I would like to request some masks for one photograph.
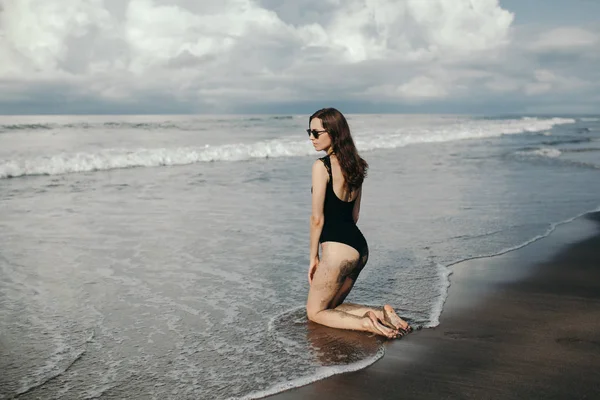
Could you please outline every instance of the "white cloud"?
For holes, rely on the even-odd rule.
[[[429,77],[419,76],[400,86],[399,91],[404,97],[411,98],[438,98],[446,96],[447,92],[441,85]]]
[[[575,91],[581,88],[589,85],[589,83],[577,77],[568,77],[559,75],[555,72],[544,69],[539,69],[534,71],[534,81],[525,85],[525,93],[529,95],[538,95],[552,91],[557,92],[562,92]]]
[[[561,27],[552,29],[540,33],[536,40],[529,45],[529,49],[542,52],[563,51],[571,51],[586,47],[591,47],[600,43],[600,36],[598,33],[577,27]]]
[[[402,84],[398,85],[389,85],[389,84],[371,87],[366,90],[366,94],[372,99],[404,99],[410,101],[420,101],[426,99],[438,99],[446,96],[447,92],[443,84],[427,76],[417,76]]]
[[[332,15],[330,22],[322,26],[324,34],[319,37],[320,41],[311,43],[322,46],[338,46],[345,51],[344,56],[347,61],[352,62],[393,57],[415,60],[435,56],[455,54],[463,56],[474,51],[485,50],[507,43],[508,31],[513,19],[513,15],[499,7],[497,0],[434,0],[430,1],[410,0],[401,1],[379,0],[346,0]]]
[[[195,12],[177,5],[158,5],[149,0],[130,0],[125,27],[125,34],[131,58],[130,69],[137,73],[142,73],[157,65],[163,65],[183,55],[199,58],[215,56],[229,52],[238,42],[243,41],[245,35],[250,35],[254,29],[265,29],[274,32],[285,30],[286,26],[278,18],[275,13],[256,7],[249,1],[225,1],[204,3],[207,7],[196,7]]]
[[[568,83],[578,85],[572,74],[538,66],[528,52],[576,46],[596,46],[598,37],[596,33],[574,28],[544,32],[525,45],[511,43],[513,14],[503,9],[496,0],[299,0],[292,2],[262,0],[0,0],[0,103],[33,98],[47,90],[60,91],[75,102],[79,98],[104,102],[131,103],[147,97],[215,107],[220,110],[235,109],[247,104],[335,100],[380,100],[394,102],[422,102],[468,96],[470,92],[486,91],[495,95],[521,91],[531,95],[566,89]],[[530,71],[518,73],[518,65]]]
[[[82,37],[89,34],[94,28],[109,35],[112,31],[110,15],[104,7],[101,0],[92,0],[84,2],[59,0],[55,1],[18,0],[1,2],[2,10],[0,24],[2,31],[0,46],[4,54],[9,54],[8,58],[3,60],[3,67],[2,74],[18,71],[22,71],[28,74],[37,71],[46,71],[66,68],[61,63],[66,59],[69,51],[69,39]]]
[[[516,91],[520,88],[520,84],[518,80],[499,75],[494,76],[484,84],[485,87],[493,92],[504,93],[512,92]]]
[[[543,82],[534,82],[527,84],[525,87],[525,93],[528,95],[537,95],[542,94],[548,92],[552,89],[552,85],[551,83]]]
[[[463,52],[477,50],[486,50],[508,42],[507,32],[513,20],[513,15],[500,7],[496,0],[485,0],[475,1],[465,0],[443,1],[431,1],[409,0],[408,5],[408,11],[413,15],[416,22],[424,31],[424,36],[430,48],[437,48]]]

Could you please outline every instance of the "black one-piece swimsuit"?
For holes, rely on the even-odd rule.
[[[320,159],[324,164],[328,172],[329,176],[324,204],[324,224],[320,238],[318,243],[329,242],[339,242],[351,246],[359,252],[360,256],[360,261],[358,266],[351,273],[349,277],[355,280],[364,266],[368,256],[368,246],[366,240],[354,221],[353,216],[353,211],[356,198],[350,202],[344,201],[338,198],[334,191],[330,157],[326,156]]]

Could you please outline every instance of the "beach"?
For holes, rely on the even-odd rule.
[[[0,399],[256,399],[279,393],[285,398],[359,398],[528,397],[531,391],[543,398],[590,392],[596,348],[590,314],[595,315],[593,270],[580,263],[548,263],[598,230],[595,222],[582,216],[599,209],[600,119],[565,115],[493,117],[445,115],[349,114],[349,121],[357,147],[369,165],[358,225],[369,245],[369,261],[346,301],[375,306],[388,303],[420,330],[393,343],[357,332],[326,329],[308,323],[304,307],[308,290],[308,223],[311,210],[311,166],[319,156],[306,136],[307,115],[8,116],[0,119]]]
[[[414,332],[400,340],[387,342],[385,356],[373,365],[361,371],[339,375],[271,397],[280,400],[305,399],[590,399],[600,396],[600,264],[600,213],[591,213],[560,226],[548,236],[517,250],[493,257],[464,261],[452,267],[451,286],[438,327]]]
[[[372,1],[0,0],[0,379],[0,400],[91,400],[424,399],[600,399],[599,243],[600,187],[600,64],[600,1],[438,0]],[[326,267],[338,263],[340,279],[352,269],[360,274],[344,297],[348,311],[391,307],[413,327],[412,333],[393,341],[372,332],[331,328],[308,321],[307,304],[320,296],[311,278],[318,252],[317,286],[334,284]],[[326,175],[319,159],[332,159],[325,200],[319,188]],[[335,326],[346,327],[350,314],[339,312]],[[354,251],[360,252],[360,267],[351,265]],[[334,303],[322,299],[319,310]]]

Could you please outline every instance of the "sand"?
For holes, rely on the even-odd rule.
[[[438,327],[417,331],[401,339],[387,343],[385,357],[362,371],[337,375],[312,384],[275,395],[272,399],[558,399],[600,399],[600,213],[592,213],[560,226],[548,236],[520,249],[498,256],[466,261],[452,266],[451,286]]]

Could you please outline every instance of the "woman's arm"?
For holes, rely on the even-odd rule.
[[[362,190],[362,186],[359,190],[354,206],[353,211],[353,219],[355,224],[356,224],[359,218],[360,208],[361,198]]]
[[[312,211],[310,221],[310,260],[312,265],[313,260],[318,259],[318,252],[319,240],[324,223],[324,203],[326,191],[328,174],[324,164],[321,160],[316,160],[312,168]]]

